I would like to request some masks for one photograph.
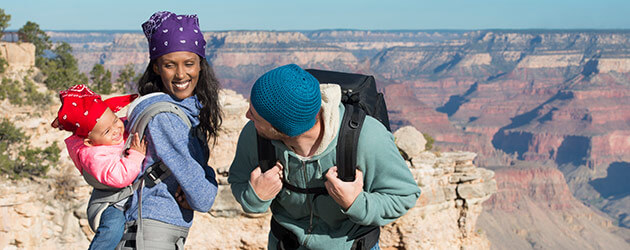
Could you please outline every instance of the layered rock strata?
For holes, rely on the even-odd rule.
[[[443,153],[425,151],[421,133],[412,128],[410,134],[397,134],[408,141],[400,147],[406,148],[407,162],[415,178],[423,192],[416,206],[400,219],[382,229],[381,247],[385,249],[417,249],[421,248],[460,249],[465,246],[480,249],[488,249],[491,243],[474,228],[482,208],[480,203],[497,190],[492,171],[475,167],[472,162],[476,154],[463,152]],[[86,249],[93,234],[88,225],[85,211],[91,188],[83,180],[63,150],[60,164],[50,171],[47,178],[19,181],[2,180],[0,192],[0,244],[7,249],[23,248],[28,249],[48,248],[61,249]],[[225,114],[224,125],[213,151],[211,163],[217,171],[217,178],[220,184],[217,199],[210,213],[196,213],[195,221],[187,241],[187,249],[264,249],[266,245],[270,214],[255,215],[243,213],[239,206],[234,200],[226,181],[227,167],[232,160],[239,132],[246,121],[244,117],[248,104],[244,98],[232,91],[226,90],[221,93],[221,101]],[[63,148],[63,139],[69,134],[51,128],[47,123],[54,117],[57,105],[44,110],[34,110],[15,107],[3,102],[9,109],[3,109],[1,115],[8,118],[38,140],[32,142],[38,146],[49,145],[55,140]],[[19,115],[11,114],[9,110],[24,110]],[[415,137],[420,141],[416,144],[410,143],[409,139]],[[33,112],[39,112],[42,117],[32,117]]]

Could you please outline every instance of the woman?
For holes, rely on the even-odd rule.
[[[125,235],[117,249],[183,249],[183,244],[193,220],[193,210],[207,212],[212,206],[217,190],[217,185],[214,172],[207,164],[209,156],[208,141],[216,141],[217,132],[222,121],[218,95],[220,87],[212,69],[205,59],[205,41],[201,32],[196,15],[179,15],[169,12],[156,12],[142,26],[149,43],[150,62],[138,84],[138,90],[142,96],[135,102],[129,117],[131,126],[142,110],[157,102],[168,102],[176,104],[188,117],[193,127],[188,126],[179,116],[172,113],[160,113],[151,120],[146,129],[147,153],[143,166],[143,172],[149,167],[160,162],[166,166],[166,178],[153,185],[146,184],[134,194],[130,206],[126,212],[127,226]],[[184,205],[179,206],[178,200]]]

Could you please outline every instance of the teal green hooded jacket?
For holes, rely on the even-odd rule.
[[[253,122],[247,122],[240,135],[234,160],[231,165],[228,178],[233,194],[244,210],[249,213],[265,213],[270,206],[274,219],[296,235],[303,248],[312,249],[350,249],[354,239],[370,230],[375,226],[382,226],[394,221],[414,206],[420,194],[420,190],[405,162],[401,156],[394,142],[394,137],[382,124],[368,115],[363,126],[357,147],[357,161],[358,169],[363,172],[364,184],[363,190],[346,212],[328,195],[317,195],[297,193],[283,188],[275,198],[270,200],[261,200],[254,191],[250,183],[250,174],[258,165],[256,134]],[[325,175],[328,169],[336,165],[336,152],[337,136],[344,108],[340,101],[341,92],[338,85],[330,84],[322,84],[322,112],[324,123],[324,135],[320,146],[313,157],[306,158],[298,155],[288,148],[280,141],[271,141],[276,149],[276,157],[284,167],[282,172],[289,183],[300,188],[324,187]],[[268,249],[276,249],[277,240],[270,231]]]

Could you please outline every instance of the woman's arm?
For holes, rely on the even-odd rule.
[[[205,164],[208,159],[197,138],[189,136],[190,128],[177,115],[169,113],[160,113],[154,117],[147,127],[147,137],[155,150],[158,158],[169,168],[179,184],[185,195],[187,201],[192,209],[203,212],[209,211],[215,199],[217,192],[217,184],[214,172],[210,167]],[[198,163],[203,161],[203,165]]]

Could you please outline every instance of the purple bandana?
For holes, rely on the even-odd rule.
[[[166,11],[161,11],[153,14],[142,26],[145,35],[149,43],[150,60],[152,60],[169,53],[179,51],[187,51],[195,53],[205,59],[205,50],[206,42],[200,29],[197,17],[196,15],[177,15],[174,13]]]

